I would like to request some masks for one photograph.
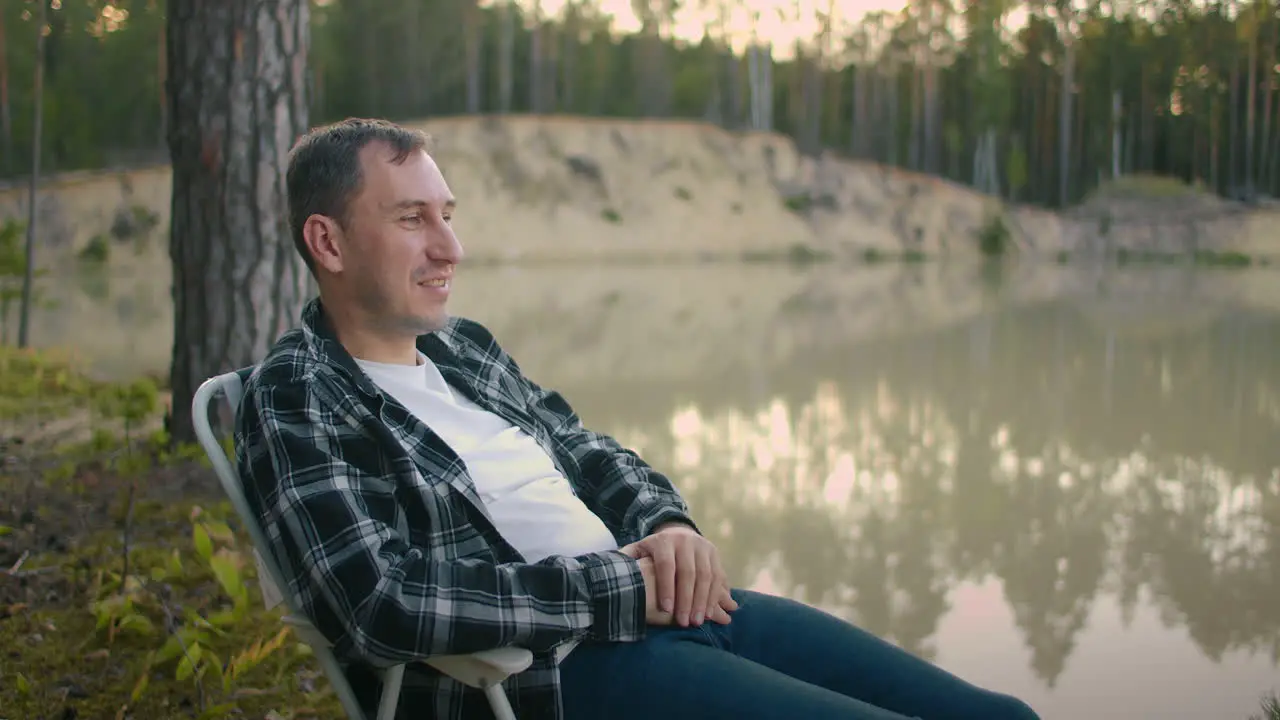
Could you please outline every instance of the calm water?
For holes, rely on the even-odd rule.
[[[614,434],[675,478],[738,585],[797,598],[843,616],[978,683],[1021,695],[1049,718],[1170,718],[1243,720],[1258,709],[1259,694],[1280,687],[1280,311],[1280,273],[1242,272],[1040,270],[1012,272],[959,268],[611,267],[470,269],[459,284],[454,310],[485,321],[535,379],[561,389],[589,424]],[[132,267],[90,281],[67,270],[54,279],[77,291],[41,316],[35,334],[41,343],[70,342],[96,355],[99,371],[112,376],[165,367],[169,346],[168,278],[155,268]]]

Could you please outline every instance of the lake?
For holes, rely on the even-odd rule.
[[[484,321],[535,380],[561,390],[588,424],[617,436],[674,479],[738,585],[800,599],[848,619],[973,681],[1024,697],[1047,718],[1170,718],[1242,720],[1258,710],[1261,693],[1280,688],[1280,326],[1280,273],[1270,270],[946,266],[928,263],[902,266],[679,265],[490,267],[462,270],[454,311]],[[58,305],[41,310],[32,332],[38,344],[72,344],[93,356],[98,373],[118,377],[167,367],[171,323],[167,270],[155,259],[94,272],[61,267],[50,280],[63,289]]]

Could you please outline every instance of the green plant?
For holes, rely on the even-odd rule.
[[[227,701],[238,681],[284,648],[291,632],[283,626],[270,637],[258,637],[245,646],[236,647],[233,631],[249,622],[253,616],[245,555],[237,548],[238,540],[228,524],[195,505],[191,514],[193,558],[175,549],[137,575],[122,574],[118,591],[101,594],[90,606],[95,619],[95,634],[108,648],[126,634],[159,645],[146,653],[130,692],[130,701],[137,702],[146,690],[154,671],[171,670],[175,681],[195,684],[203,716],[215,717],[236,707]],[[168,600],[167,587],[209,574],[216,582],[221,594],[202,612],[192,607],[180,610]],[[98,587],[106,587],[100,572]],[[214,697],[222,702],[209,704]]]
[[[1012,248],[1012,235],[1002,214],[993,212],[988,215],[986,220],[978,230],[978,243],[980,252],[987,257],[997,257],[1005,255]]]
[[[11,342],[10,331],[10,319],[22,295],[26,264],[25,237],[25,224],[12,220],[6,220],[0,227],[0,344],[7,344]],[[43,297],[38,288],[33,288],[32,299],[34,303],[43,303]],[[37,268],[33,274],[34,278],[44,277],[48,272]]]
[[[320,677],[308,648],[282,626],[279,615],[254,602],[255,571],[247,538],[233,529],[230,506],[208,474],[207,461],[198,444],[174,445],[162,426],[165,405],[159,382],[152,377],[123,383],[93,382],[65,352],[0,348],[0,438],[22,438],[23,442],[5,446],[6,464],[0,487],[0,554],[14,552],[19,562],[6,561],[6,569],[31,588],[27,602],[0,601],[0,645],[10,649],[14,669],[0,678],[0,705],[10,717],[167,717],[184,705],[183,717],[260,717],[285,708],[310,716],[328,716],[337,703],[311,682]],[[55,679],[75,676],[84,690],[71,699]],[[209,483],[185,483],[202,472]],[[86,664],[100,664],[103,670],[86,672]],[[56,433],[42,431],[48,425],[62,428]]]
[[[783,202],[785,207],[792,212],[802,214],[808,211],[813,206],[813,200],[808,193],[799,193],[784,197]]]
[[[1261,703],[1262,715],[1255,714],[1251,716],[1249,720],[1280,720],[1280,695],[1275,692],[1271,692],[1263,696]]]

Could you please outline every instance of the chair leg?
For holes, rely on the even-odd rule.
[[[401,663],[386,670],[383,675],[381,693],[377,715],[377,720],[394,720],[400,694],[405,666]]]
[[[488,699],[496,719],[497,720],[516,720],[514,713],[501,683],[496,683],[485,687],[484,692]]]

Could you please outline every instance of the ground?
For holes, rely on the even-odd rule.
[[[39,720],[207,718],[341,718],[342,712],[305,646],[284,629],[277,613],[263,610],[246,538],[232,531],[231,510],[201,454],[192,448],[171,449],[159,425],[160,395],[149,380],[122,387],[90,384],[59,361],[0,347],[0,454],[4,460],[0,484],[0,648],[0,717]]]

